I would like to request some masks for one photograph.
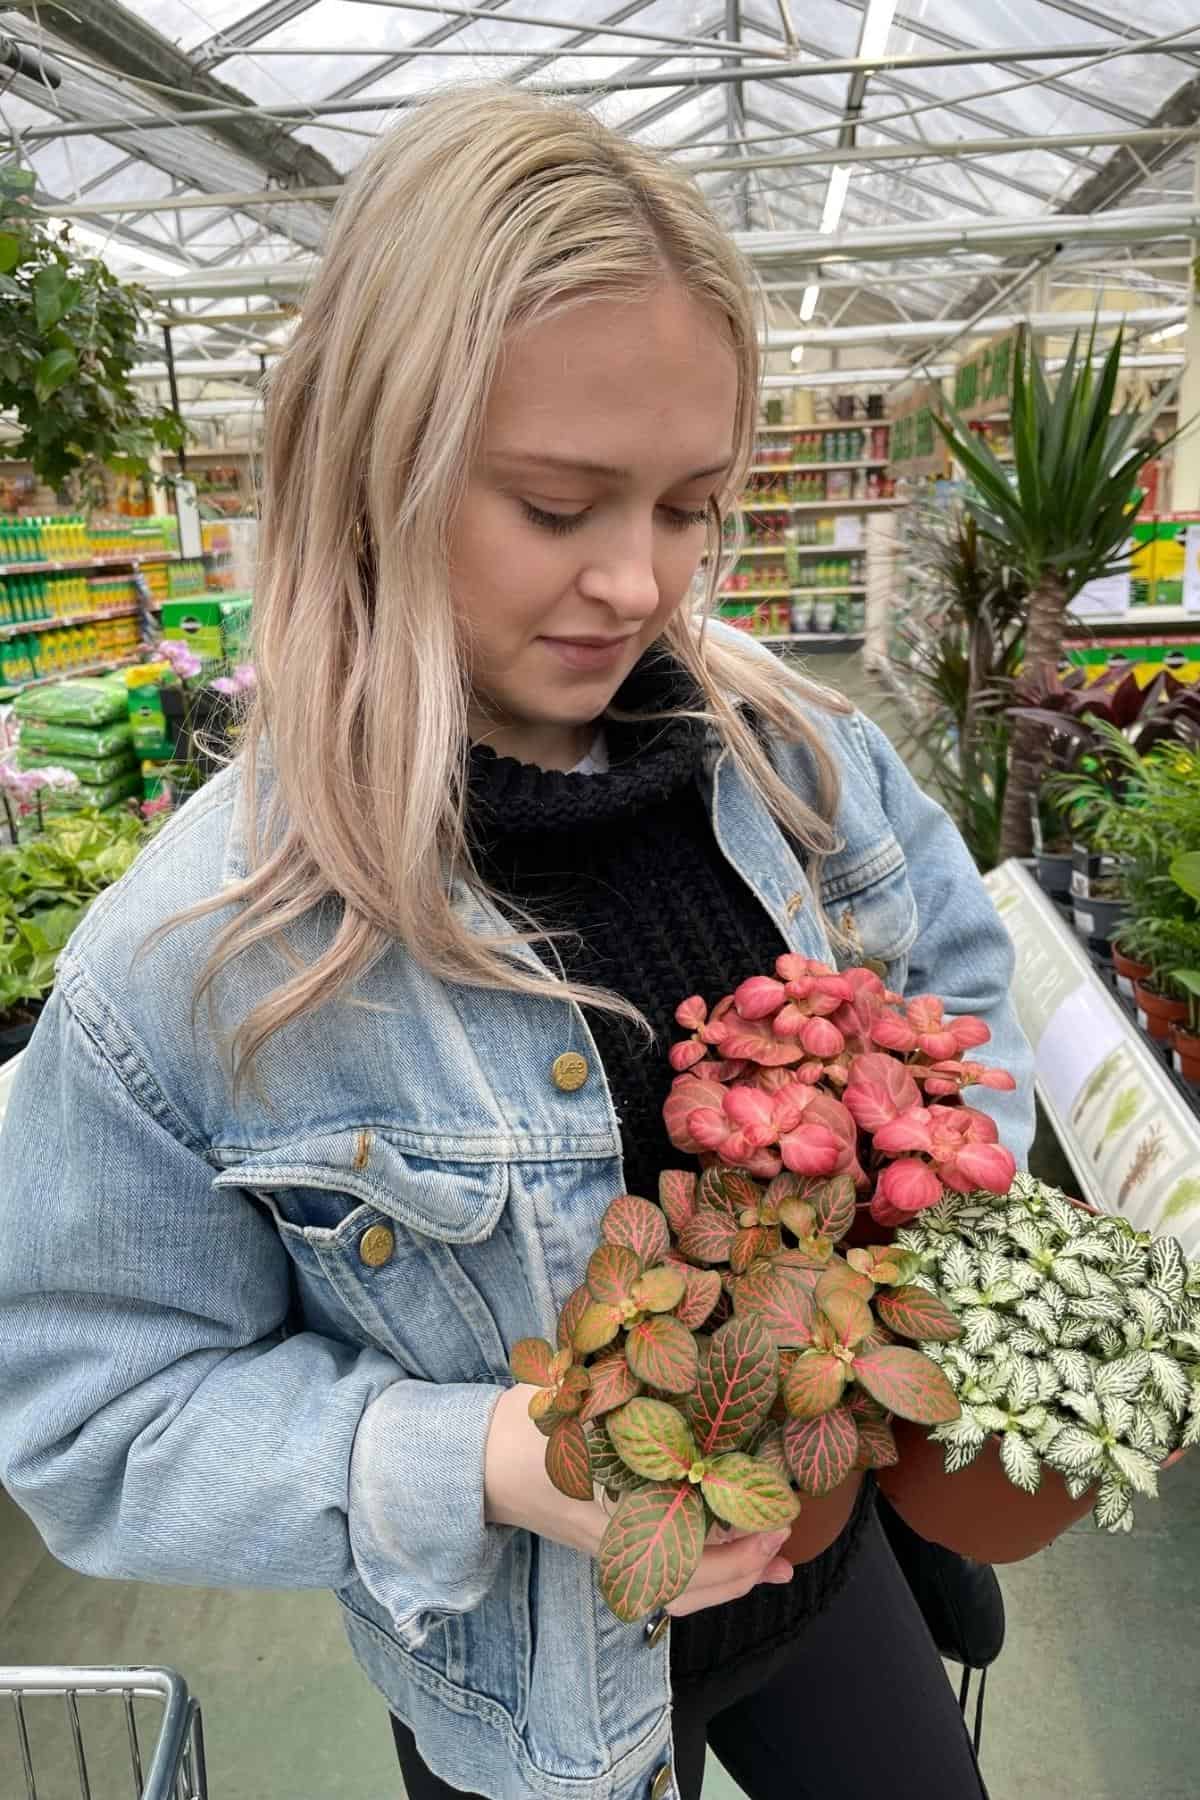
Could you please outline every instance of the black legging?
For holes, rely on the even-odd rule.
[[[681,1800],[700,1800],[707,1747],[711,1748],[750,1800],[870,1800],[883,1793],[891,1800],[987,1800],[961,1714],[932,1639],[876,1517],[871,1518],[845,1588],[772,1666],[764,1681],[734,1700],[719,1676],[676,1698],[673,1722],[676,1778]],[[391,1720],[408,1800],[452,1800],[460,1794],[428,1771],[406,1726]]]

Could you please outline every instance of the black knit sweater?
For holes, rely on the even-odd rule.
[[[471,757],[469,819],[479,870],[495,892],[527,909],[543,924],[567,930],[556,946],[572,979],[622,994],[653,1026],[656,1042],[606,1010],[588,1016],[620,1121],[628,1191],[656,1196],[659,1171],[685,1161],[667,1138],[661,1110],[671,1076],[665,1052],[679,1031],[672,1014],[681,998],[697,992],[713,1002],[753,972],[769,971],[785,947],[770,918],[718,848],[697,779],[709,739],[702,723],[686,721],[605,724],[610,772],[595,774],[547,772],[477,747]],[[798,1568],[790,1587],[761,1587],[743,1600],[681,1620],[672,1631],[672,1673],[677,1690],[712,1670],[766,1658],[828,1602],[846,1573],[871,1503],[865,1494],[840,1539],[818,1559]],[[640,663],[617,697],[619,710],[647,714],[690,697],[679,666],[654,652]]]

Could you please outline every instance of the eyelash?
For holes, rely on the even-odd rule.
[[[537,507],[528,501],[522,500],[521,505],[530,523],[557,536],[566,536],[581,526],[588,514],[588,509],[572,514],[551,512]],[[708,523],[708,508],[698,509],[677,508],[664,506],[659,509],[665,516],[669,529],[681,532]]]

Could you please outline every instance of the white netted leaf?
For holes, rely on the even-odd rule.
[[[1170,1448],[1173,1434],[1170,1417],[1163,1408],[1144,1403],[1136,1408],[1133,1421],[1127,1434],[1127,1441],[1136,1449],[1141,1451],[1157,1464],[1161,1463]]]
[[[1035,1404],[1038,1396],[1038,1378],[1036,1366],[1027,1358],[1014,1356],[1009,1364],[1007,1397],[1009,1406],[1015,1412],[1021,1412]]]
[[[1104,1425],[1107,1432],[1116,1437],[1126,1437],[1132,1429],[1135,1416],[1135,1408],[1130,1401],[1119,1395],[1106,1395],[1101,1400],[1101,1408]]]
[[[1110,1446],[1108,1454],[1112,1462],[1128,1484],[1138,1492],[1150,1497],[1157,1496],[1157,1468],[1148,1456],[1126,1444],[1118,1443]]]
[[[1041,1463],[1033,1447],[1024,1437],[1010,1430],[1003,1435],[1000,1447],[1001,1462],[1008,1479],[1017,1487],[1028,1493],[1036,1492],[1040,1483],[1041,1473]]]
[[[1097,1438],[1082,1425],[1066,1424],[1057,1434],[1048,1453],[1048,1460],[1066,1476],[1096,1476],[1103,1465],[1103,1449]]]
[[[1098,1364],[1093,1371],[1093,1382],[1097,1393],[1104,1397],[1118,1395],[1127,1399],[1136,1397],[1148,1378],[1151,1367],[1149,1355],[1143,1350],[1134,1350],[1112,1360]]]
[[[1148,1259],[1148,1275],[1150,1282],[1164,1294],[1170,1304],[1176,1304],[1184,1298],[1187,1282],[1187,1263],[1178,1240],[1171,1237],[1163,1237],[1155,1240],[1151,1246]]]
[[[1063,1427],[1060,1419],[1048,1412],[1041,1427],[1031,1433],[1031,1441],[1041,1457],[1046,1457],[1057,1436]]]
[[[1060,1345],[1069,1348],[1079,1348],[1089,1343],[1093,1335],[1093,1327],[1087,1319],[1069,1318],[1062,1322],[1058,1335]]]
[[[1063,1476],[1064,1484],[1072,1500],[1079,1500],[1096,1486],[1096,1477],[1093,1473],[1076,1476]],[[1052,1460],[1048,1456],[1046,1460]]]
[[[1200,1409],[1190,1412],[1181,1432],[1180,1437],[1180,1447],[1185,1448],[1193,1448],[1200,1444]]]
[[[983,1446],[989,1432],[974,1418],[970,1410],[966,1410],[957,1418],[937,1426],[931,1434],[936,1441],[961,1447],[970,1444],[977,1450]]]
[[[1064,1390],[1059,1401],[1062,1407],[1075,1413],[1087,1424],[1097,1431],[1103,1429],[1103,1417],[1100,1400],[1094,1391],[1079,1392],[1072,1390]]]
[[[1113,1248],[1103,1235],[1089,1230],[1081,1233],[1072,1242],[1071,1249],[1074,1256],[1102,1269],[1108,1268],[1114,1260]]]
[[[1179,1353],[1189,1353],[1194,1357],[1200,1357],[1200,1331],[1186,1327],[1171,1331],[1172,1342]]]
[[[1051,1346],[1045,1337],[1024,1324],[1018,1324],[1011,1329],[1006,1340],[1009,1348],[1018,1355],[1040,1359],[1045,1358]]]
[[[1045,1405],[1057,1400],[1062,1388],[1062,1383],[1053,1366],[1047,1360],[1036,1363],[1038,1389],[1037,1396],[1039,1404]]]
[[[1038,1331],[1048,1340],[1052,1342],[1058,1337],[1058,1324],[1055,1314],[1042,1295],[1033,1295],[1019,1303],[1017,1311],[1026,1324]]]
[[[1083,1266],[1066,1253],[1055,1258],[1052,1268],[1055,1280],[1066,1293],[1078,1297],[1087,1297],[1091,1291],[1091,1284],[1087,1273]]]
[[[1097,1351],[1103,1358],[1112,1358],[1122,1353],[1127,1347],[1120,1329],[1108,1324],[1103,1325],[1098,1329],[1094,1329],[1089,1323],[1088,1330],[1093,1339]]]
[[[1049,1352],[1049,1360],[1057,1376],[1065,1388],[1081,1392],[1087,1392],[1092,1384],[1091,1364],[1082,1351],[1063,1347],[1056,1347]]]
[[[1003,1322],[999,1315],[984,1307],[970,1307],[961,1315],[964,1333],[964,1342],[971,1351],[980,1352],[996,1342],[1003,1330]]]
[[[979,1288],[977,1259],[963,1243],[950,1243],[941,1261],[941,1274],[943,1282],[948,1288]]]
[[[985,1402],[971,1404],[970,1410],[971,1415],[976,1424],[986,1432],[1004,1431],[1009,1424],[1009,1414],[1005,1408]]]
[[[979,1454],[986,1439],[971,1440],[946,1446],[945,1457],[945,1468],[947,1473],[957,1473],[971,1465]]]
[[[1102,1292],[1093,1292],[1084,1297],[1072,1296],[1067,1309],[1072,1316],[1088,1319],[1095,1327],[1107,1324],[1118,1326],[1123,1322],[1125,1311],[1120,1299]]]
[[[1018,1218],[1011,1223],[1009,1230],[1009,1239],[1030,1257],[1036,1257],[1049,1248],[1044,1231],[1035,1221],[1027,1216]]]
[[[1162,1296],[1153,1289],[1140,1287],[1129,1292],[1126,1301],[1127,1309],[1140,1328],[1142,1335],[1152,1338],[1164,1332],[1168,1324],[1170,1310]]]
[[[1100,1484],[1093,1515],[1096,1523],[1101,1529],[1111,1532],[1130,1529],[1132,1522],[1132,1496],[1129,1487],[1122,1481],[1107,1474]]]
[[[1186,1373],[1174,1358],[1161,1352],[1149,1352],[1149,1381],[1169,1411],[1178,1418],[1187,1407],[1191,1394],[1191,1384]]]

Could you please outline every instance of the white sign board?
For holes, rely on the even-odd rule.
[[[847,515],[835,515],[833,544],[835,548],[846,549],[861,548],[864,542],[862,517],[851,514]]]
[[[1127,573],[1100,578],[1086,584],[1071,602],[1070,613],[1077,618],[1122,618],[1129,612],[1131,605],[1131,576]]]
[[[1037,1092],[1079,1181],[1079,1196],[1103,1210],[1122,1213],[1141,1228],[1176,1235],[1190,1255],[1200,1254],[1200,1120],[1181,1096],[1152,1049],[1095,972],[1086,950],[1026,869],[1010,861],[986,876],[986,884],[1014,943],[1018,963],[1012,996],[1021,1024],[1034,1049]]]

